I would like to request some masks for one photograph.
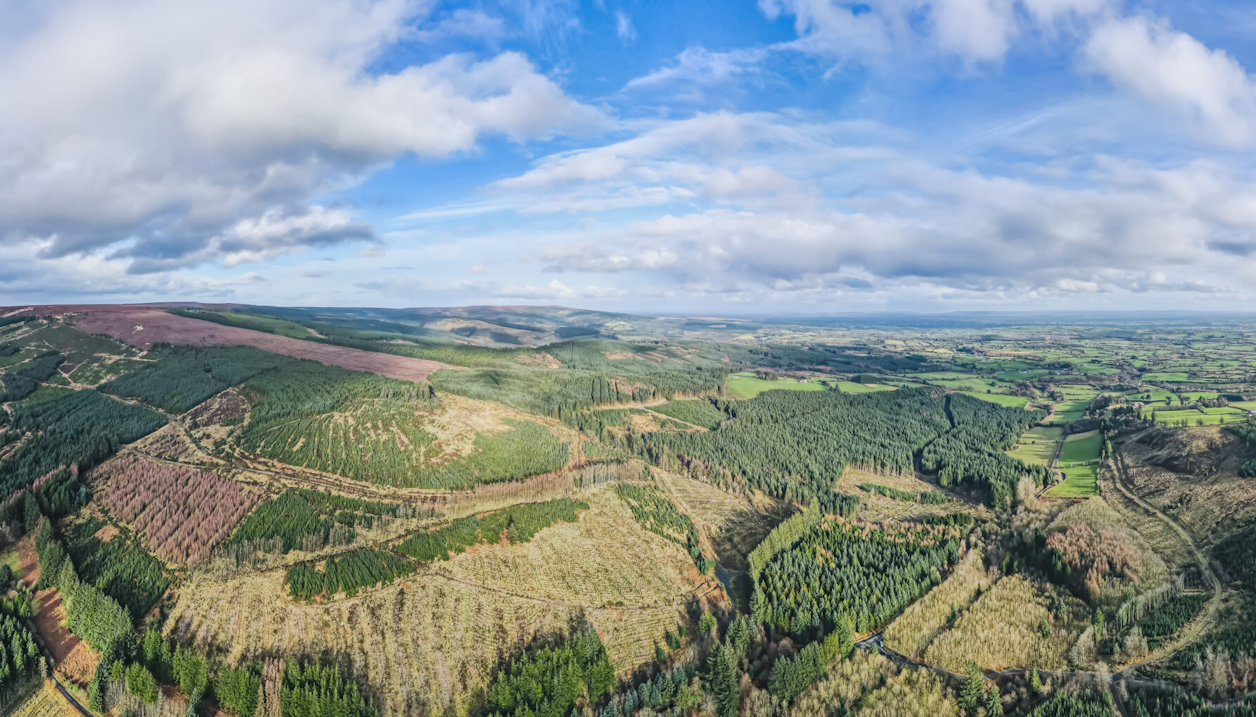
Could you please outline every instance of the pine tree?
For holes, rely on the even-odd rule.
[[[971,715],[975,715],[978,708],[981,704],[985,688],[983,674],[975,662],[970,662],[968,674],[961,688],[959,699],[960,706]]]
[[[1030,689],[1035,694],[1042,694],[1043,690],[1043,685],[1038,670],[1031,670],[1030,681]]]
[[[699,620],[699,633],[702,635],[709,635],[714,630],[716,623],[715,617],[708,612],[703,612]]]
[[[32,533],[37,529],[41,515],[38,504],[33,494],[29,491],[24,494],[24,526],[26,534]]]
[[[740,696],[736,669],[728,650],[722,643],[715,643],[708,658],[708,685],[717,705],[717,717],[735,717],[739,708]]]
[[[996,685],[992,685],[986,690],[985,697],[985,713],[986,717],[1000,717],[1003,713],[1003,708],[1000,694]]]
[[[749,624],[744,616],[738,616],[736,620],[730,625],[725,638],[731,651],[731,655],[735,662],[747,656],[747,651],[749,646],[750,632]]]
[[[838,617],[834,631],[825,638],[823,643],[825,660],[831,660],[837,658],[844,658],[850,655],[854,648],[854,629],[849,616],[843,614]]]

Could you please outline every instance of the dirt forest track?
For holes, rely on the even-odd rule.
[[[212,346],[243,345],[286,356],[309,359],[322,363],[408,381],[424,381],[437,370],[458,368],[440,362],[373,352],[297,339],[170,314],[160,305],[67,305],[0,308],[0,316],[24,314],[42,316],[58,316],[82,331],[91,334],[104,334],[135,347],[146,350],[156,343],[205,347]]]
[[[1141,664],[1154,662],[1167,657],[1191,644],[1215,624],[1224,594],[1222,582],[1209,561],[1184,528],[1168,516],[1134,493],[1126,484],[1132,484],[1128,476],[1128,470],[1123,456],[1118,453],[1113,461],[1115,467],[1114,482],[1118,489],[1128,498],[1149,514],[1154,516],[1174,531],[1188,548],[1205,580],[1212,589],[1213,595],[1206,612],[1196,620],[1175,640],[1150,654]]]

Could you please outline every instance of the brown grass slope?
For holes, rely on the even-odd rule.
[[[1153,428],[1120,440],[1116,446],[1126,461],[1128,478],[1135,493],[1174,519],[1199,543],[1210,544],[1243,523],[1256,513],[1256,480],[1241,478],[1236,474],[1243,460],[1251,455],[1240,440],[1220,426],[1182,429]]]

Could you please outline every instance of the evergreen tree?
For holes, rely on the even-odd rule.
[[[729,627],[725,637],[731,652],[732,660],[739,661],[747,656],[750,637],[750,628],[749,623],[744,616],[739,615]]]
[[[854,631],[849,615],[840,615],[836,622],[835,629],[824,640],[824,656],[828,660],[848,657],[854,649]]]
[[[977,710],[981,705],[985,690],[984,677],[976,662],[970,662],[968,674],[961,688],[959,699],[959,706],[971,715],[975,715]]]
[[[130,666],[126,672],[126,682],[128,691],[144,702],[151,705],[156,703],[158,690],[157,682],[150,671],[138,662]]]
[[[984,704],[986,717],[1000,717],[1003,713],[1003,708],[999,690],[996,685],[992,685],[986,690]]]
[[[1030,683],[1030,689],[1035,694],[1042,694],[1043,690],[1043,686],[1039,672],[1036,670],[1031,670]]]
[[[24,527],[27,534],[33,533],[37,529],[41,515],[37,501],[33,493],[27,491],[24,495]]]
[[[740,701],[737,671],[727,647],[721,643],[715,643],[708,658],[707,668],[708,672],[707,678],[709,689],[717,704],[717,717],[736,717]]]

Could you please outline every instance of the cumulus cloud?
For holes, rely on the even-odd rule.
[[[1043,292],[1055,296],[1090,291],[1228,291],[1252,265],[1251,237],[1256,230],[1256,187],[1228,166],[1203,159],[1167,169],[1111,156],[1074,162],[1036,180],[942,166],[889,147],[845,151],[838,133],[826,152],[815,130],[783,116],[725,116],[702,118],[717,124],[741,124],[742,132],[720,133],[754,139],[728,145],[717,161],[743,164],[736,171],[712,165],[716,156],[696,152],[692,162],[673,163],[679,148],[700,142],[702,121],[683,120],[609,147],[545,158],[536,169],[502,184],[520,191],[554,190],[575,182],[588,202],[618,196],[627,177],[634,188],[653,180],[684,182],[694,193],[660,215],[603,232],[595,239],[552,244],[536,255],[548,271],[665,276],[696,291],[721,292],[849,290],[904,283],[976,292]],[[792,156],[802,148],[819,159],[807,170],[819,176],[850,170],[853,157],[866,158],[850,180],[860,188],[838,200],[816,194],[809,177],[792,178],[767,163],[746,161],[770,155],[800,171]],[[778,202],[762,203],[764,193],[782,192]],[[569,211],[593,211],[572,204]]]
[[[1067,35],[1068,42],[1080,44],[1081,65],[1110,79],[1116,87],[1178,111],[1194,123],[1196,138],[1233,146],[1250,146],[1256,139],[1256,81],[1234,57],[1172,27],[1165,18],[1122,14],[1123,4],[1117,0],[881,0],[853,7],[838,0],[760,0],[760,7],[769,19],[792,14],[799,38],[761,51],[798,51],[842,62],[853,61],[880,68],[893,68],[904,62],[931,61],[938,52],[969,64],[1002,62],[1019,35],[1032,32],[1052,43]],[[656,82],[686,75],[683,54],[674,67],[665,68],[633,82]]]
[[[1186,33],[1174,30],[1165,22],[1141,17],[1108,20],[1097,27],[1084,47],[1084,53],[1093,68],[1107,76],[1116,84],[1152,101],[1181,109],[1220,141],[1234,145],[1249,145],[1256,136],[1256,82],[1235,59],[1223,51],[1211,49]]]
[[[975,61],[999,60],[1006,53],[1016,29],[1012,4],[1003,0],[935,0],[933,12],[938,42],[941,48]]]
[[[441,157],[474,149],[479,138],[492,134],[523,142],[598,126],[602,112],[573,100],[520,53],[505,52],[484,60],[459,54],[382,75],[368,69],[381,50],[406,37],[412,22],[426,14],[426,3],[415,0],[334,0],[312,4],[288,0],[260,3],[237,0],[191,0],[187,2],[75,0],[43,5],[25,34],[5,37],[0,47],[0,95],[8,100],[0,129],[0,241],[47,240],[41,254],[52,258],[128,242],[115,256],[131,257],[139,271],[226,257],[237,263],[306,244],[370,238],[370,230],[308,203],[310,195],[346,186],[400,154]],[[485,18],[454,12],[445,31],[473,31]]]

